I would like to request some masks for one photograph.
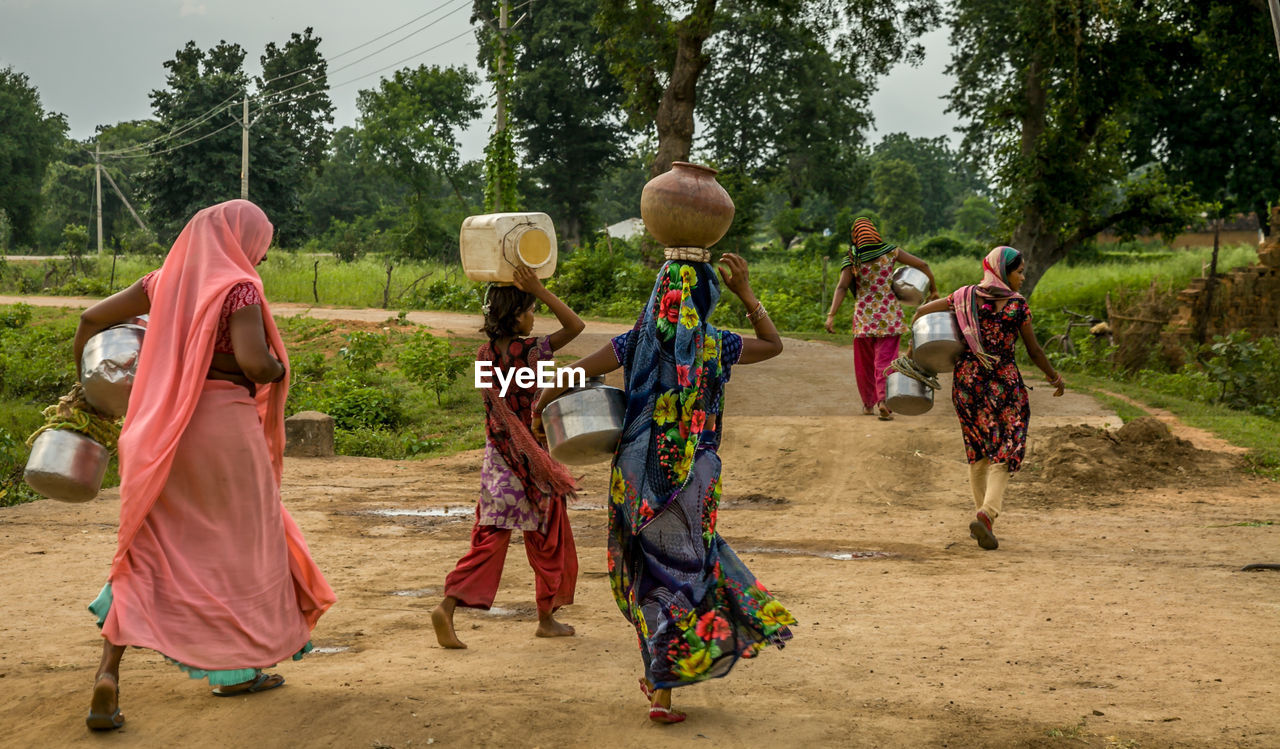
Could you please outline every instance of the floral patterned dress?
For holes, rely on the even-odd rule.
[[[740,336],[707,324],[720,295],[714,272],[708,264],[672,261],[663,266],[648,305],[632,331],[614,339],[613,345],[627,382],[628,412],[611,475],[608,568],[616,604],[635,629],[647,678],[658,688],[676,688],[727,675],[739,658],[753,658],[768,645],[782,646],[790,637],[795,618],[755,577],[715,528],[722,491],[719,448],[724,386],[743,350]]]
[[[895,253],[891,252],[865,263],[856,264],[847,255],[841,268],[853,267],[856,301],[853,316],[853,337],[886,337],[900,335],[906,332],[901,305],[891,288],[892,274],[895,264]]]
[[[1027,302],[1021,298],[1009,300],[999,311],[989,299],[979,306],[978,323],[983,349],[999,361],[988,369],[967,349],[957,359],[953,377],[952,401],[961,425],[968,461],[973,463],[985,458],[994,463],[1005,463],[1011,473],[1018,470],[1024,456],[1030,415],[1028,394],[1015,361],[1015,349],[1021,326],[1032,317]]]

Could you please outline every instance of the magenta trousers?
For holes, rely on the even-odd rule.
[[[899,335],[879,337],[855,337],[853,342],[854,348],[854,367],[857,384],[864,408],[870,409],[885,399],[886,378],[885,371],[897,357],[899,348]]]

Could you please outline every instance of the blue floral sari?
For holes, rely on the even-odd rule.
[[[739,658],[750,658],[770,643],[781,647],[791,636],[792,614],[768,593],[714,529],[721,492],[720,419],[723,385],[742,348],[738,335],[716,329],[708,323],[720,295],[718,280],[710,264],[673,261],[664,264],[644,312],[633,330],[615,340],[615,350],[624,366],[628,405],[621,439],[614,459],[610,490],[608,567],[616,604],[636,629],[647,678],[658,688],[678,687],[727,674]]]

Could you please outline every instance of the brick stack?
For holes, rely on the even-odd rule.
[[[1204,278],[1194,279],[1189,286],[1178,294],[1179,305],[1163,335],[1164,349],[1169,352],[1194,342],[1199,325],[1204,321],[1208,338],[1246,329],[1256,336],[1280,336],[1280,206],[1276,206],[1270,217],[1271,231],[1269,239],[1259,249],[1259,264],[1219,274],[1210,307],[1206,311],[1203,297],[1209,280]]]

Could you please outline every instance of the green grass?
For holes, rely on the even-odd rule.
[[[1248,450],[1247,459],[1254,472],[1273,479],[1280,479],[1280,445],[1275,438],[1280,427],[1276,420],[1219,405],[1205,403],[1153,391],[1128,382],[1107,379],[1076,372],[1071,375],[1072,386],[1089,391],[1097,397],[1105,397],[1100,391],[1109,391],[1121,394],[1152,407],[1170,411],[1186,424],[1212,433],[1232,444]],[[1127,421],[1128,417],[1121,413],[1121,417]]]

